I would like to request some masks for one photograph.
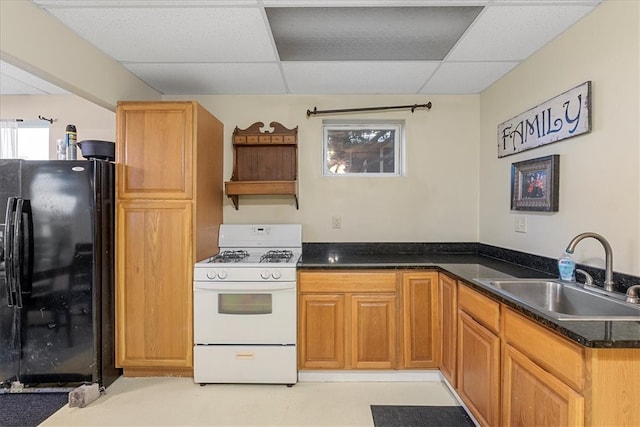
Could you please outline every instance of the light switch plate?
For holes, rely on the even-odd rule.
[[[515,232],[524,233],[528,232],[527,231],[527,223],[526,216],[516,216],[515,219]]]

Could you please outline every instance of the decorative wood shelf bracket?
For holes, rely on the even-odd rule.
[[[230,181],[225,182],[225,193],[231,200],[236,210],[239,210],[239,195],[290,195],[294,197],[296,209],[299,209],[297,190],[297,128],[289,129],[277,122],[271,122],[272,133],[268,130],[259,131],[265,127],[263,122],[257,122],[246,129],[235,128],[233,135],[234,161],[233,174]]]

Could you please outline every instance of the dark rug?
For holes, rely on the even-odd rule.
[[[68,403],[68,392],[60,393],[16,393],[0,394],[0,426],[5,427],[34,427],[38,425],[66,404]]]
[[[375,427],[475,427],[474,423],[461,406],[403,406],[371,405],[371,410]]]

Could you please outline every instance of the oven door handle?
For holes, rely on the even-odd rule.
[[[225,292],[242,293],[261,292],[295,290],[296,288],[296,282],[264,282],[266,283],[256,282],[246,283],[234,282],[232,287],[229,283],[211,282],[194,282],[194,289],[199,290],[208,291]]]

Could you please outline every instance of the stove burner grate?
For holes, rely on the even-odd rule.
[[[272,263],[285,262],[289,262],[293,256],[293,252],[290,250],[269,250],[259,258],[261,263]]]
[[[244,259],[249,257],[249,253],[245,250],[226,250],[210,258],[208,262],[215,263],[226,263],[239,262]]]

